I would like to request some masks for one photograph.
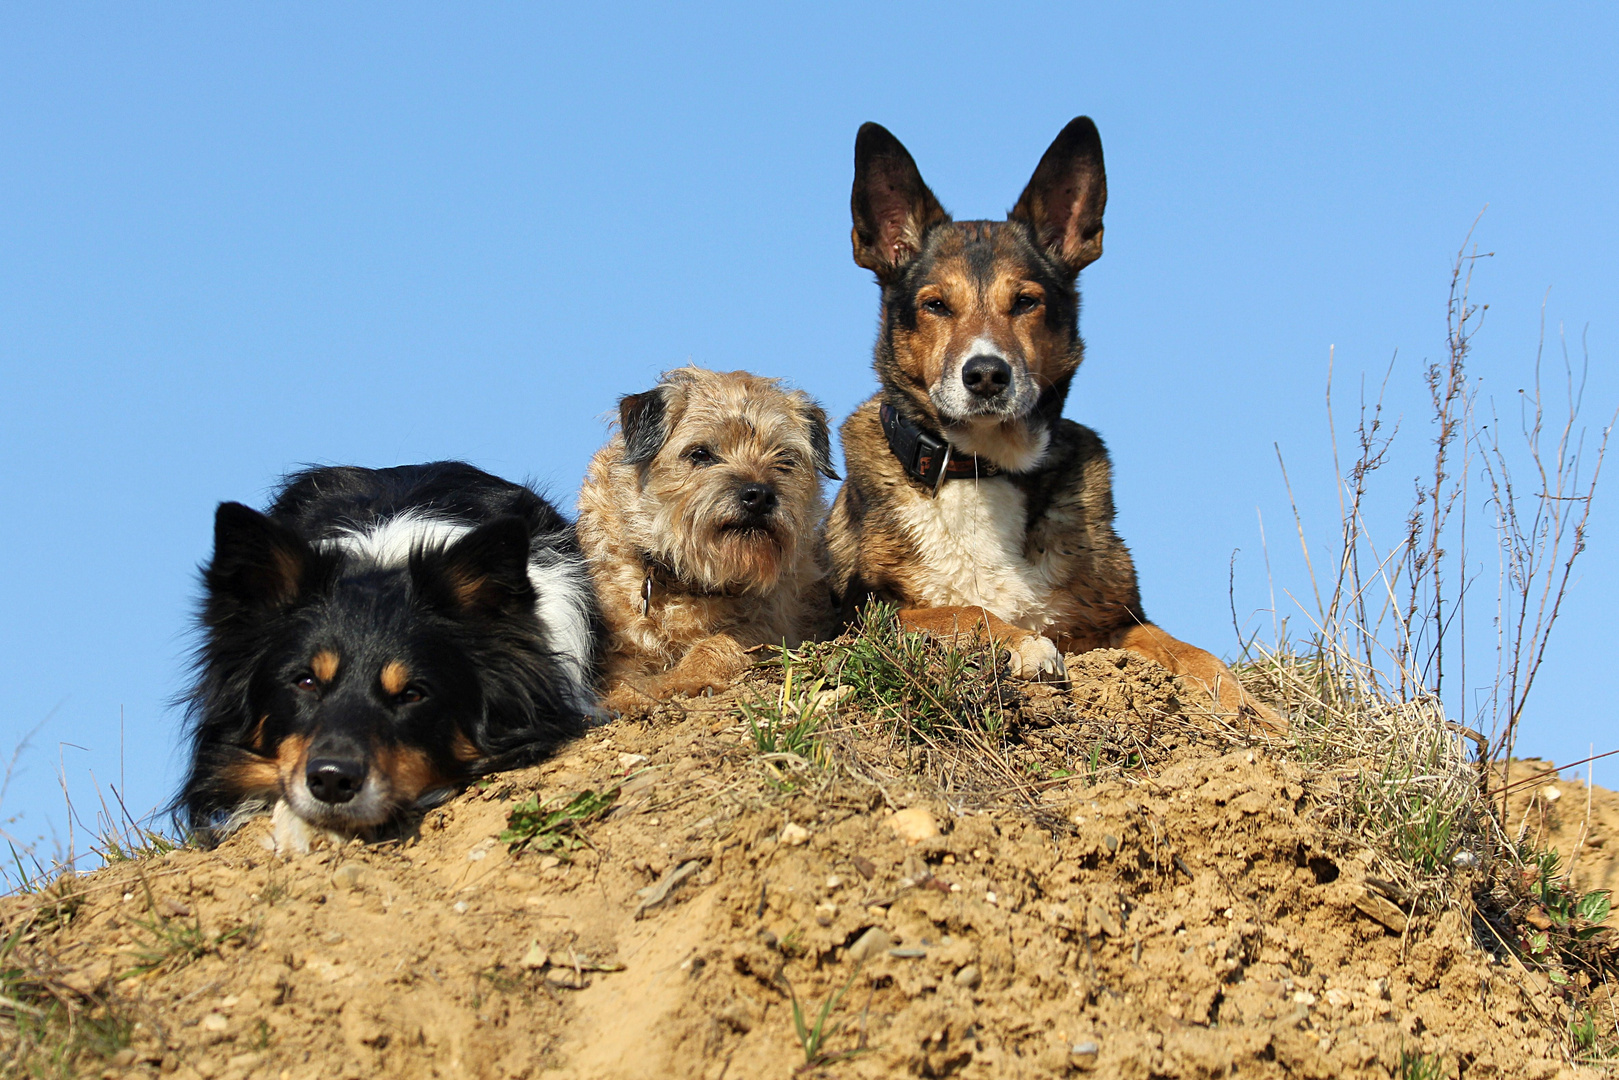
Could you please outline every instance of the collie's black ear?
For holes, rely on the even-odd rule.
[[[212,602],[229,600],[251,609],[280,609],[291,605],[312,588],[320,556],[296,531],[242,504],[225,501],[216,510],[214,554],[203,575]]]
[[[819,405],[812,402],[805,408],[811,429],[811,442],[814,453],[814,465],[817,471],[828,478],[836,481],[842,479],[835,470],[832,457],[829,422],[825,412]]]
[[[490,616],[532,610],[535,595],[528,574],[530,539],[528,524],[519,517],[503,517],[480,526],[443,549],[416,553],[411,560],[412,578],[430,603],[444,610],[458,613]]]
[[[851,198],[853,255],[855,263],[872,271],[885,283],[921,249],[923,235],[931,225],[951,220],[923,180],[911,155],[895,136],[879,124],[867,122],[859,129],[855,147],[855,174]]]
[[[668,438],[670,428],[666,387],[661,385],[643,393],[624,396],[619,401],[620,425],[625,441],[624,463],[641,464],[654,458]]]
[[[1027,186],[1008,217],[1031,225],[1041,245],[1075,274],[1102,255],[1103,217],[1107,194],[1102,148],[1097,128],[1089,117],[1076,117],[1062,130],[1043,156]]]

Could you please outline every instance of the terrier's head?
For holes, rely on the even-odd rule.
[[[784,570],[809,553],[822,509],[820,474],[834,479],[827,417],[805,392],[785,389],[775,380],[740,372],[721,373],[688,366],[666,373],[654,389],[620,399],[623,462],[636,468],[637,488],[624,509],[633,540],[649,555],[696,588],[765,594],[776,585]]]

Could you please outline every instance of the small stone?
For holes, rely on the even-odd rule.
[[[626,752],[622,752],[617,755],[619,767],[626,772],[646,763],[650,760],[647,755]]]
[[[459,914],[463,914],[467,912],[470,906],[464,901],[457,901],[452,907],[455,912]]]
[[[998,897],[996,893],[991,891],[985,893],[985,902],[991,905],[996,905],[998,902]]]
[[[1110,853],[1117,852],[1120,846],[1120,842],[1119,838],[1111,834],[1105,834],[1103,837],[1103,844]]]
[[[1324,995],[1325,999],[1329,1005],[1336,1009],[1342,1009],[1349,1005],[1352,999],[1348,992],[1340,988],[1333,988],[1326,991]]]
[[[234,1070],[249,1071],[258,1066],[262,1059],[262,1055],[252,1052],[247,1052],[232,1056],[227,1061],[227,1068]]]
[[[1388,1000],[1390,996],[1390,982],[1387,977],[1369,980],[1367,993],[1375,1000]]]
[[[218,1033],[226,1031],[228,1027],[228,1019],[218,1012],[211,1012],[201,1020],[201,1027],[206,1031]]]
[[[970,964],[958,970],[953,978],[957,985],[970,989],[975,989],[981,984],[982,978],[979,966]]]
[[[541,858],[538,865],[539,870],[543,871],[552,869],[560,865],[561,859],[554,855],[548,855]]]
[[[332,873],[332,880],[334,884],[343,889],[354,890],[362,888],[369,873],[366,867],[362,864],[351,862],[345,862],[338,866]]]
[[[867,929],[846,951],[845,958],[853,963],[860,963],[893,947],[893,941],[884,929],[877,927]]]
[[[1307,990],[1298,990],[1292,994],[1292,1000],[1297,1004],[1308,1007],[1317,1004],[1317,996]]]
[[[158,910],[161,915],[171,918],[178,918],[189,917],[192,913],[192,909],[187,905],[173,898],[166,898],[158,903]]]
[[[825,928],[831,926],[837,915],[838,909],[836,904],[830,903],[823,903],[815,908],[815,920],[819,926]]]
[[[1543,798],[1548,802],[1555,802],[1561,798],[1561,790],[1554,786],[1546,786],[1542,792]]]
[[[919,806],[897,811],[888,818],[887,823],[899,839],[909,844],[913,844],[940,836],[940,830],[937,820],[928,808]]]
[[[531,945],[522,958],[521,964],[525,969],[536,970],[546,967],[548,963],[548,953],[536,943]]]
[[[843,881],[840,876],[835,874],[829,876],[826,880],[825,885],[826,889],[830,891],[836,890],[842,887]]]
[[[779,837],[779,842],[786,846],[800,846],[808,842],[810,838],[809,830],[797,823],[789,822],[783,828]]]
[[[1081,1069],[1090,1069],[1095,1067],[1099,1056],[1099,1044],[1093,1040],[1087,1040],[1074,1043],[1069,1047],[1070,1066]]]

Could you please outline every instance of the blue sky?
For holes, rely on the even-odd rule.
[[[869,393],[877,289],[849,257],[848,193],[855,128],[875,118],[904,140],[942,201],[959,217],[1002,216],[1063,123],[1084,112],[1099,123],[1110,173],[1106,255],[1082,276],[1087,357],[1066,412],[1101,431],[1114,457],[1121,530],[1137,557],[1148,612],[1169,630],[1224,654],[1235,650],[1227,582],[1234,550],[1238,617],[1269,605],[1260,513],[1279,601],[1307,589],[1272,444],[1283,451],[1313,539],[1330,544],[1336,511],[1322,393],[1332,346],[1343,400],[1398,353],[1390,397],[1407,422],[1380,511],[1391,543],[1426,449],[1419,365],[1442,354],[1449,261],[1482,208],[1475,296],[1491,305],[1472,363],[1484,394],[1506,404],[1530,376],[1541,312],[1590,344],[1589,422],[1597,427],[1618,400],[1617,15],[1609,5],[1021,5],[714,5],[698,11],[636,6],[182,4],[9,5],[0,11],[0,428],[0,613],[0,752],[32,732],[0,808],[11,835],[66,843],[59,764],[82,811],[122,773],[132,809],[161,804],[176,785],[189,613],[218,500],[260,502],[281,472],[310,461],[384,465],[454,456],[544,486],[567,508],[616,398],[684,361],[790,377],[841,417]],[[1609,488],[1526,723],[1525,749],[1569,760],[1619,745],[1606,616],[1619,595],[1619,493]],[[1612,760],[1597,780],[1619,786]]]

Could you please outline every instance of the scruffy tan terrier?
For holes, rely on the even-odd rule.
[[[721,373],[690,366],[667,372],[652,390],[620,399],[619,430],[593,458],[579,497],[578,536],[592,572],[609,633],[604,675],[608,707],[622,712],[651,699],[723,689],[751,663],[746,650],[765,643],[795,645],[827,630],[831,612],[815,531],[824,511],[819,476],[834,478],[827,415],[809,395],[744,371]]]

